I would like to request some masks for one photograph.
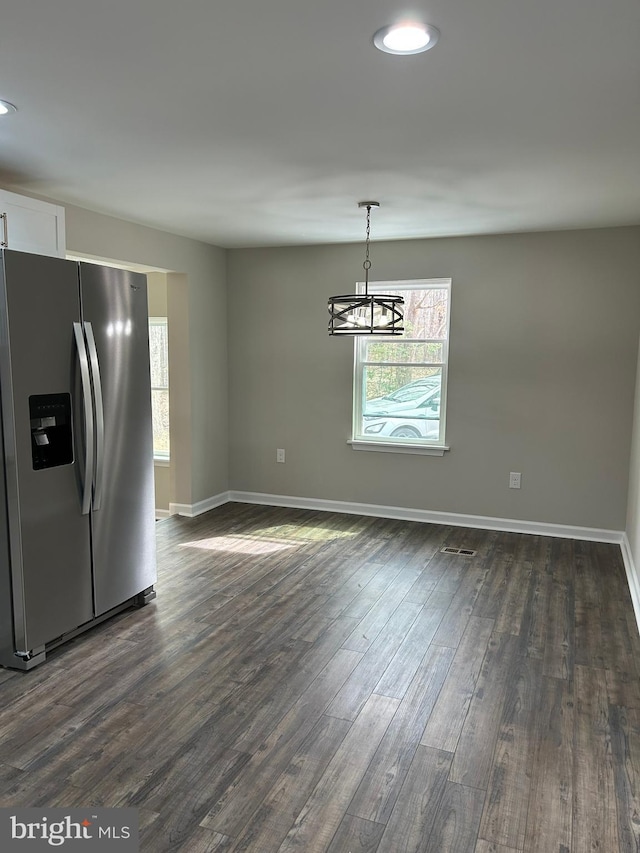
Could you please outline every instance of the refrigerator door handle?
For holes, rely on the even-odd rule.
[[[94,419],[91,395],[91,385],[86,345],[81,323],[75,322],[73,324],[81,377],[84,414],[85,438],[85,466],[83,482],[82,514],[89,514],[91,507],[92,474],[94,465]]]
[[[86,321],[84,325],[90,360],[93,381],[96,427],[95,472],[93,487],[93,510],[99,510],[102,496],[104,473],[104,448],[105,434],[104,411],[101,376],[95,339],[91,322]]]

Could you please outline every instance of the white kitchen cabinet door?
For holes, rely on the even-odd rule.
[[[19,251],[61,257],[65,257],[65,229],[64,208],[59,206],[26,197],[0,189],[0,241],[2,246]]]

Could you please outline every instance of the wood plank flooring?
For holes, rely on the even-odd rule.
[[[44,665],[28,673],[0,670],[0,806],[130,806],[139,809],[143,853],[520,853],[612,853],[640,850],[640,643],[618,546],[298,510],[229,504],[196,519],[172,518],[158,523],[159,575],[157,600],[141,610],[124,613],[51,653]],[[441,553],[444,546],[472,549],[476,556]]]

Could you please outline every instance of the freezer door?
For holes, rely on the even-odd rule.
[[[91,517],[93,552],[95,609],[99,615],[156,583],[155,544],[155,512],[146,276],[87,263],[80,263],[82,311],[96,396],[96,450],[95,483]]]
[[[77,264],[61,259],[3,250],[0,278],[0,371],[11,585],[12,589],[15,649],[31,651],[90,620],[93,616],[89,516],[81,513],[82,480],[85,454],[81,383],[73,325],[80,320],[80,309]]]

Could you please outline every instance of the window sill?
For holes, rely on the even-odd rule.
[[[450,446],[440,445],[414,445],[385,442],[377,442],[361,440],[347,440],[353,450],[412,454],[417,455],[443,456],[445,452],[450,450]]]
[[[154,466],[161,467],[170,467],[170,458],[166,457],[160,457],[154,456],[154,461],[153,459]]]

